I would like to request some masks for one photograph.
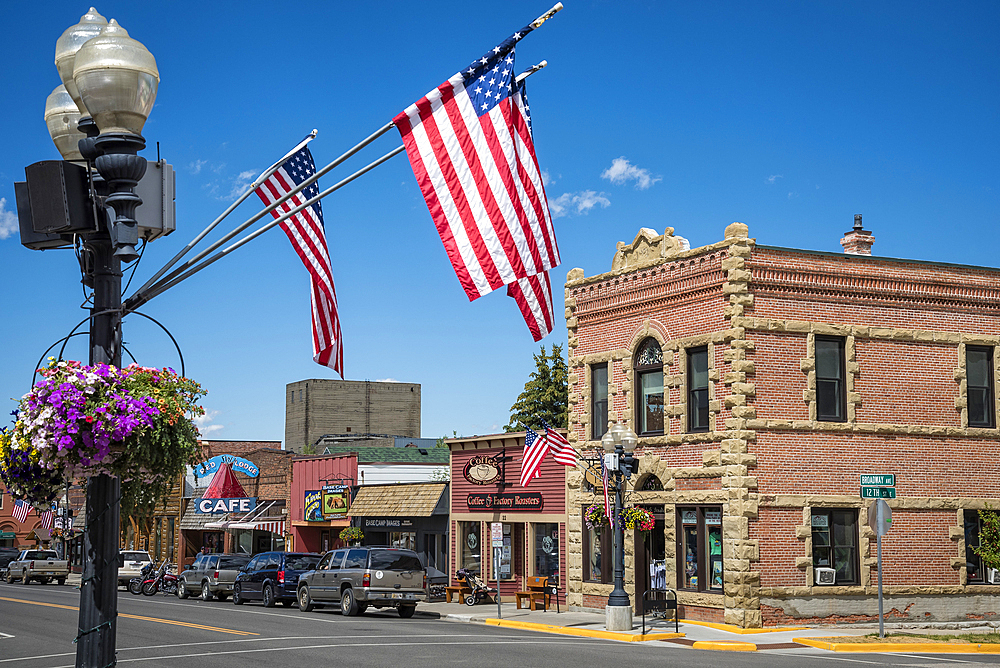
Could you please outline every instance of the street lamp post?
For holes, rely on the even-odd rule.
[[[121,263],[136,260],[138,238],[135,210],[142,202],[133,189],[145,172],[147,161],[136,154],[146,146],[141,131],[155,100],[159,79],[154,57],[112,19],[109,23],[92,7],[79,23],[67,29],[56,43],[56,64],[66,92],[54,90],[46,109],[46,120],[54,142],[66,161],[85,159],[100,174],[94,178],[93,207],[97,217],[95,231],[82,237],[92,259],[87,279],[93,288],[90,329],[89,363],[121,366]],[[118,538],[120,527],[120,481],[111,475],[92,476],[87,484],[86,518],[76,663],[77,668],[104,668],[115,664],[116,643]],[[81,117],[77,127],[86,136],[77,142],[67,141],[74,134],[65,121],[74,114],[64,95],[69,94]]]
[[[610,631],[632,631],[632,609],[628,593],[624,590],[624,526],[620,518],[622,510],[624,485],[634,472],[635,460],[632,455],[638,442],[636,434],[624,424],[614,423],[604,435],[601,440],[605,453],[604,463],[615,491],[613,564],[614,570],[614,588],[609,596],[606,608],[606,629]]]

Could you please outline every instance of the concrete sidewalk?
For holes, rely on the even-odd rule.
[[[417,615],[451,621],[483,624],[565,635],[631,642],[657,641],[697,649],[732,651],[757,651],[797,649],[816,652],[909,652],[932,653],[1000,653],[1000,645],[952,644],[918,642],[904,643],[867,642],[857,643],[834,643],[827,640],[832,637],[863,636],[877,631],[877,625],[770,627],[762,629],[743,629],[731,625],[681,620],[676,633],[674,622],[646,617],[646,635],[642,634],[642,617],[635,617],[632,632],[609,632],[604,629],[604,615],[590,612],[563,612],[519,609],[512,603],[502,604],[499,616],[496,604],[482,604],[472,607],[457,603],[425,603],[417,607]],[[914,628],[914,624],[885,624],[886,632],[899,631],[942,634],[966,632],[989,632],[997,629],[988,625],[958,629],[937,627]]]

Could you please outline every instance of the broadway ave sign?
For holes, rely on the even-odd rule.
[[[467,498],[468,509],[490,509],[519,510],[543,510],[543,496],[539,493],[514,493],[512,494],[469,494]]]

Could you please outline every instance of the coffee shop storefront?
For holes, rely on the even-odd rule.
[[[498,579],[502,599],[513,600],[514,593],[525,589],[528,577],[543,576],[559,586],[559,603],[565,603],[566,541],[566,467],[547,457],[541,462],[540,475],[523,488],[519,485],[524,438],[524,431],[478,437],[449,439],[447,443],[451,451],[450,533],[452,537],[450,583],[456,584],[456,571],[462,567],[488,578],[493,587]],[[497,522],[501,529],[494,542],[490,529]]]

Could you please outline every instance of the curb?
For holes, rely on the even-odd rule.
[[[702,626],[724,631],[735,634],[743,635],[768,633],[785,632],[801,630],[809,630],[809,627],[775,627],[747,629],[729,624],[701,621],[694,621],[681,618],[680,623]]]
[[[567,627],[538,623],[515,621],[489,618],[482,623],[494,626],[529,630],[564,635],[630,642],[639,642],[684,637],[684,633],[661,633],[651,634],[611,632],[602,630]]]
[[[835,652],[909,652],[943,654],[952,654],[956,653],[967,654],[1000,654],[1000,644],[987,644],[913,643],[835,643],[809,638],[792,638],[793,642]]]
[[[757,646],[755,643],[739,641],[695,641],[692,646],[693,649],[724,651],[740,651],[744,652],[751,651],[757,651]]]

